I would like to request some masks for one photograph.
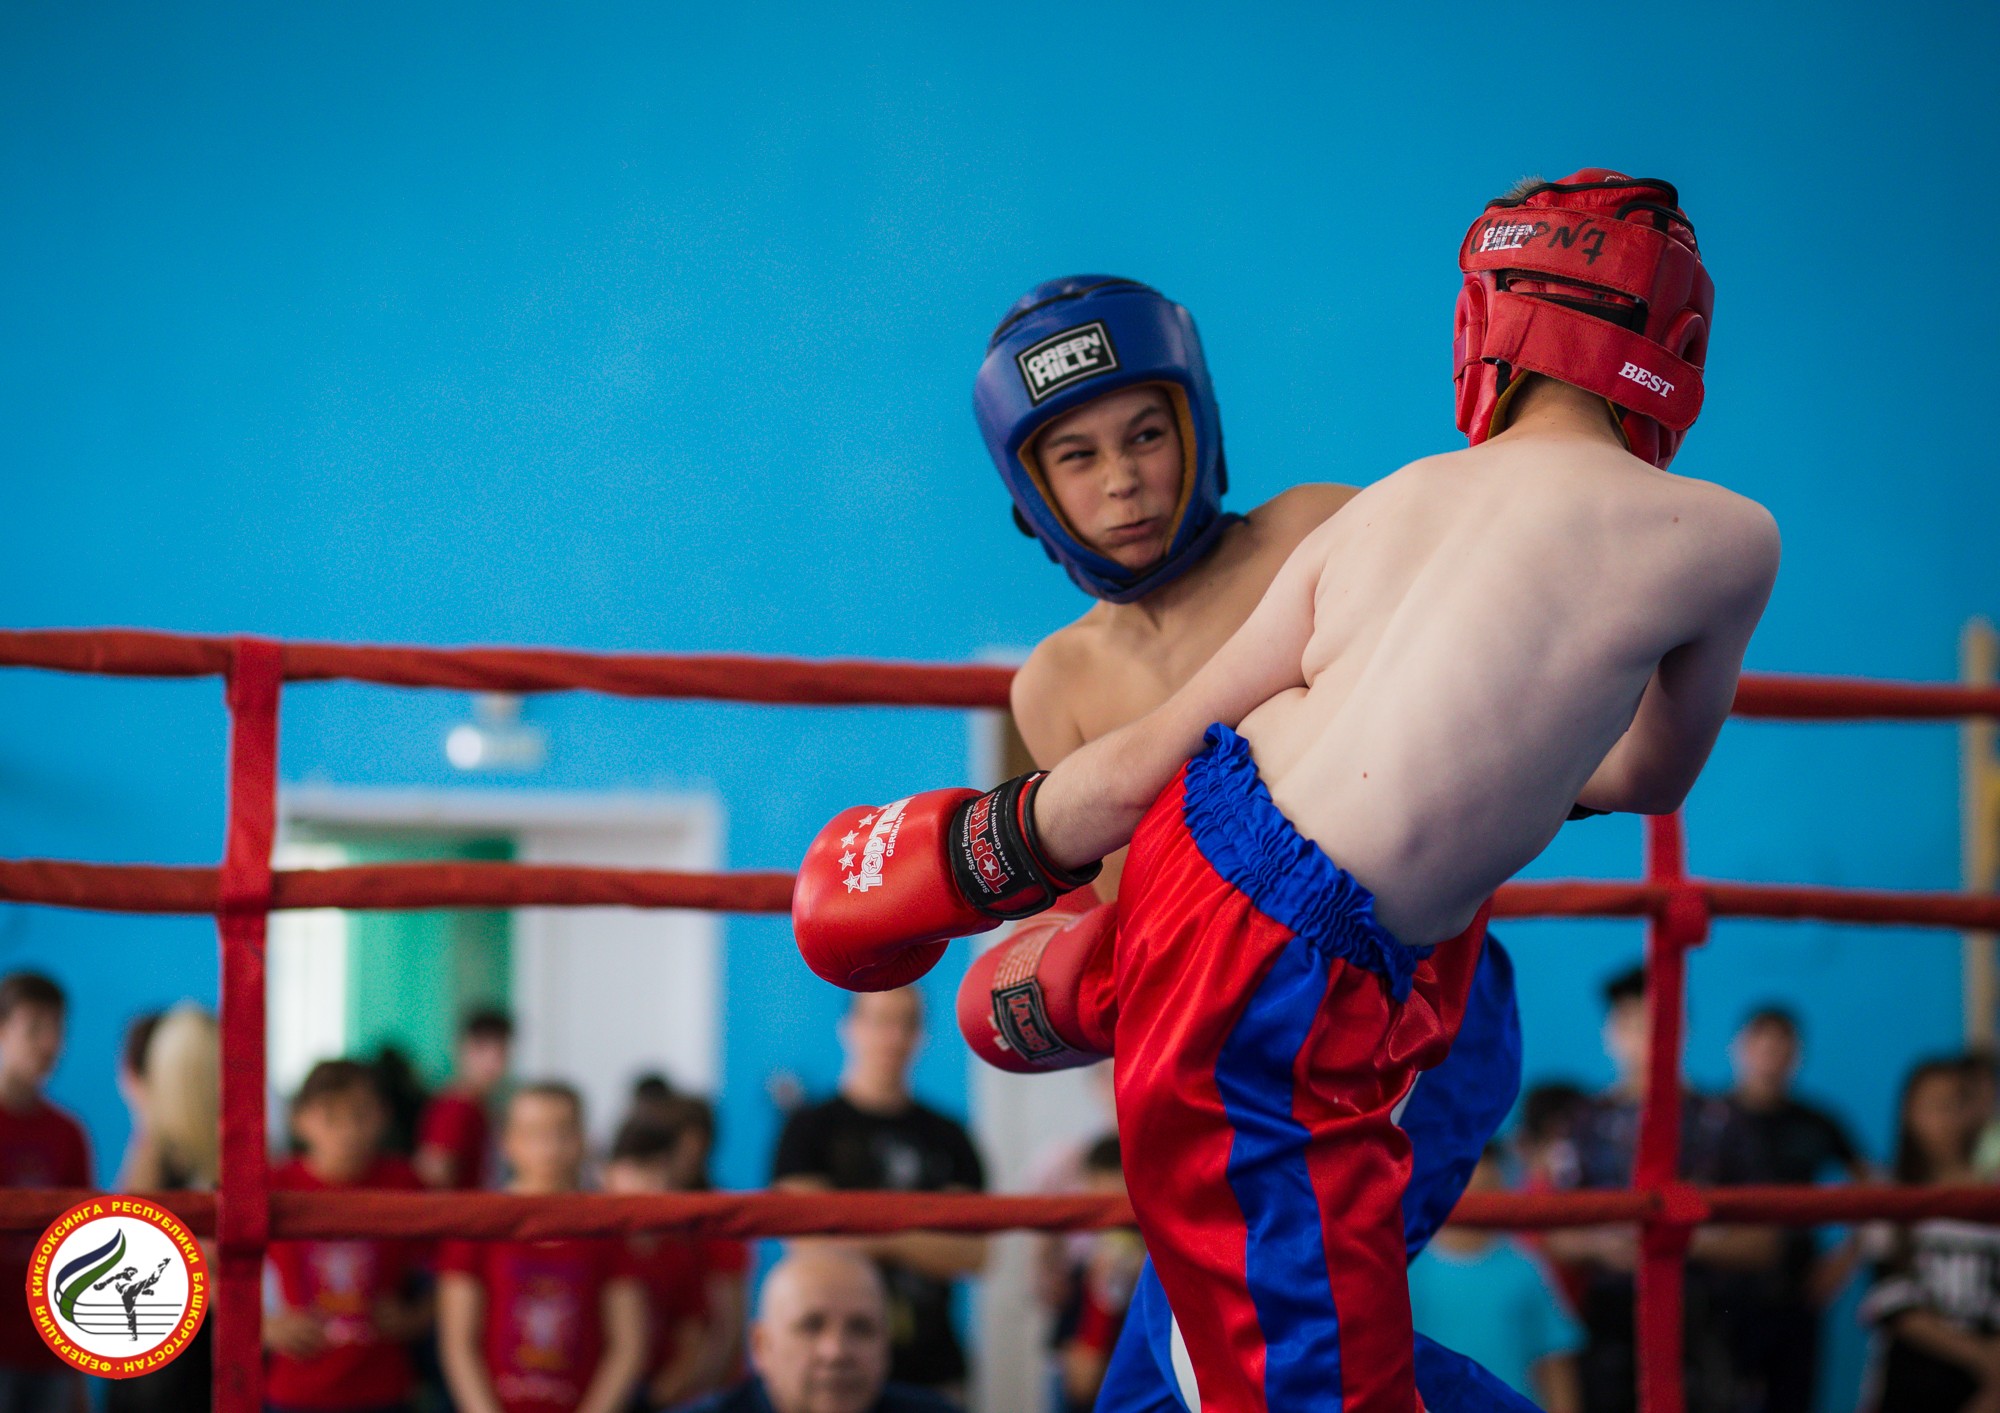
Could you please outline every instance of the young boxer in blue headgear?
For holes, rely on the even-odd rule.
[[[1097,604],[1037,647],[1015,680],[1012,709],[1030,752],[1045,765],[1156,705],[1236,630],[1296,544],[1357,492],[1353,486],[1298,484],[1242,516],[1221,509],[1228,480],[1219,414],[1199,336],[1187,310],[1136,280],[1083,274],[1047,281],[1017,300],[993,334],[974,389],[975,416],[1014,504],[1014,518]],[[1115,894],[1116,859],[1099,885],[1105,897]]]
[[[1016,522],[1099,604],[1037,646],[1013,683],[1013,716],[1041,768],[1162,704],[1242,625],[1296,545],[1358,492],[1342,484],[1299,484],[1241,517],[1221,510],[1227,480],[1219,415],[1199,337],[1187,311],[1144,284],[1106,276],[1074,276],[1038,284],[1010,310],[993,335],[975,387],[975,410],[988,447],[1014,502]],[[1103,1019],[1115,915],[1117,855],[1078,905],[1025,922],[975,963],[960,993],[960,1027],[977,1054],[1006,1069],[1029,1071],[1092,1062],[1111,1049]],[[1510,960],[1491,938],[1481,954],[1452,1053],[1417,1082],[1399,1116],[1412,1147],[1412,1174],[1404,1199],[1406,1246],[1414,1258],[1449,1213],[1519,1089],[1520,1036]],[[1096,1406],[1103,1413],[1168,1413],[1198,1406],[1163,1288],[1148,1265]],[[1510,1405],[1480,1369],[1427,1342],[1418,1349],[1418,1383],[1432,1412]]]

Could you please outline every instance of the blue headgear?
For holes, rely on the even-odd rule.
[[[1146,285],[1115,277],[1085,274],[1043,282],[1020,299],[996,328],[974,386],[975,413],[988,448],[1015,504],[1015,519],[1088,594],[1116,603],[1129,602],[1178,577],[1202,557],[1233,516],[1222,515],[1219,502],[1227,484],[1219,416],[1198,335],[1189,312]],[[1187,464],[1175,527],[1163,558],[1142,570],[1130,570],[1086,546],[1066,523],[1047,492],[1031,443],[1049,422],[1107,393],[1142,384],[1163,385],[1175,409]]]

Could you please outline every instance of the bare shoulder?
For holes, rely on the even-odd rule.
[[[1250,512],[1249,519],[1267,521],[1275,529],[1292,531],[1291,538],[1295,541],[1332,516],[1359,493],[1358,487],[1334,483],[1307,483],[1288,488]]]
[[[1310,483],[1291,487],[1253,510],[1248,517],[1261,553],[1272,567],[1285,560],[1315,535],[1322,537],[1339,511],[1362,493],[1361,488],[1333,483]]]
[[[1040,765],[1048,766],[1082,744],[1083,737],[1070,704],[1079,676],[1088,669],[1092,659],[1090,615],[1076,622],[1046,637],[1030,654],[1011,680],[1010,703],[1015,723],[1030,753]]]
[[[1671,477],[1676,489],[1699,520],[1706,541],[1714,546],[1717,559],[1735,567],[1746,579],[1767,583],[1775,573],[1781,550],[1781,537],[1775,517],[1763,504],[1719,484],[1685,477]]]

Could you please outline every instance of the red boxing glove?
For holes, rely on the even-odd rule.
[[[1057,868],[1044,857],[1032,823],[1032,799],[1042,774],[1019,777],[983,794],[964,789],[930,791],[882,806],[845,810],[823,829],[808,850],[795,883],[792,913],[800,953],[818,976],[850,990],[886,990],[908,985],[932,969],[951,938],[977,935],[1005,921],[1039,912],[1061,895],[1095,878],[1099,864],[1074,872]]]
[[[957,1013],[960,1031],[973,1051],[990,1065],[1009,1072],[1032,1073],[1086,1066],[1111,1055],[1116,1012],[1112,973],[1117,924],[1116,903],[1103,903],[1083,913],[1048,914],[1017,925],[1013,932],[974,961],[958,991]]]

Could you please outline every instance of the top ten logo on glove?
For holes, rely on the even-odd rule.
[[[177,1217],[149,1201],[109,1195],[83,1202],[59,1217],[36,1242],[27,1270],[26,1294],[34,1325],[48,1347],[72,1367],[100,1377],[122,1379],[155,1370],[185,1352],[206,1314],[209,1298],[205,1259],[192,1233]]]

